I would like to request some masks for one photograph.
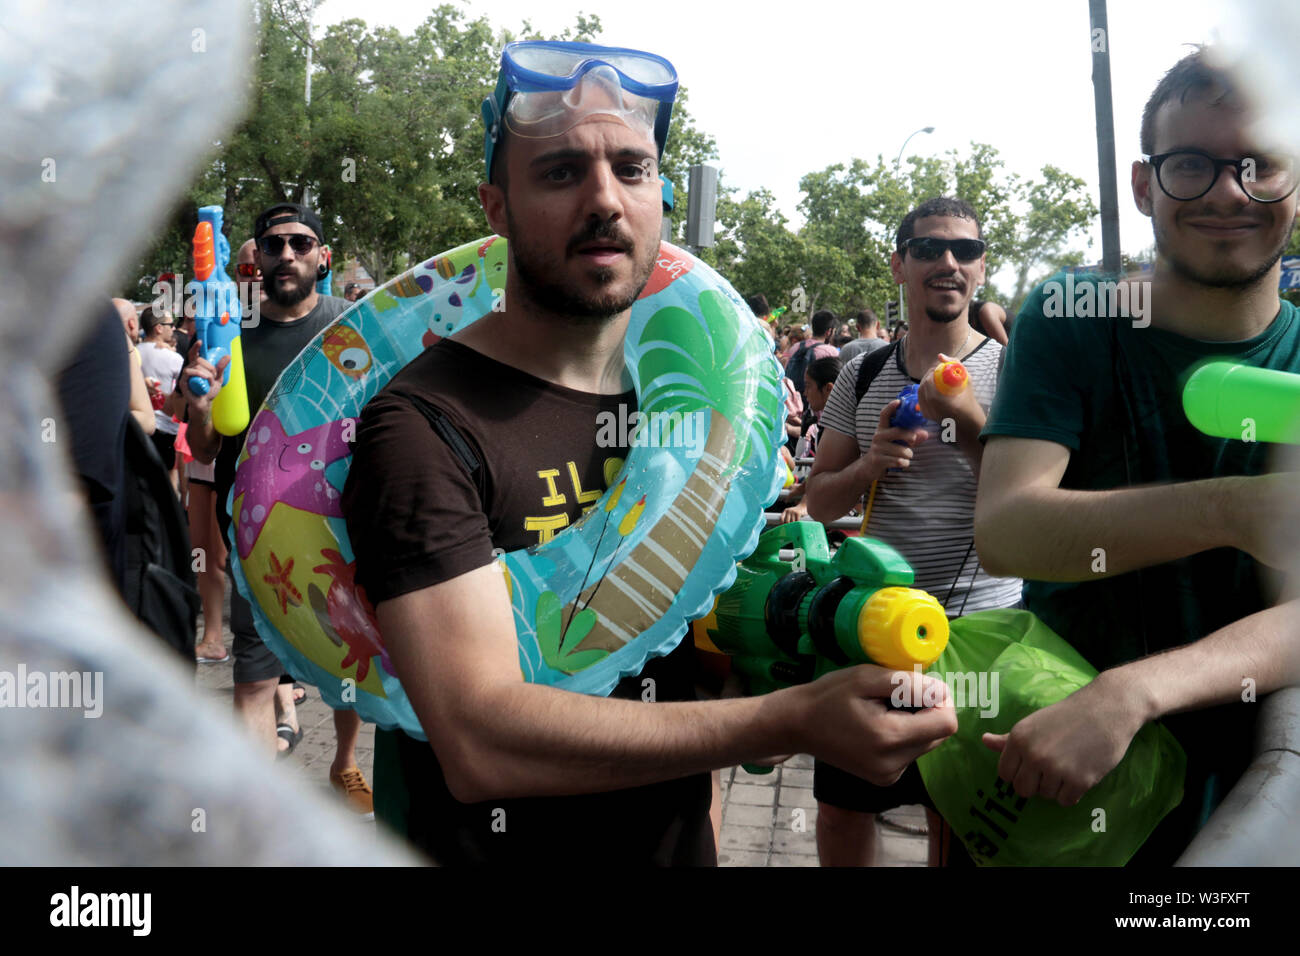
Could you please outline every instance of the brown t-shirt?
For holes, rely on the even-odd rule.
[[[410,363],[362,411],[342,503],[357,564],[357,578],[374,604],[451,579],[494,561],[493,549],[517,550],[544,542],[581,517],[617,475],[627,448],[600,448],[595,440],[601,411],[629,417],[636,407],[636,392],[601,396],[563,388],[491,359],[457,342],[443,339]],[[562,847],[566,860],[614,863],[705,864],[716,860],[708,814],[711,788],[706,774],[611,793],[460,804],[451,795],[431,746],[397,732],[398,766],[407,794],[398,801],[405,811],[407,836],[441,863],[542,862]],[[611,696],[641,700],[644,678],[654,678],[656,701],[694,700],[694,660],[687,640],[674,653],[648,663],[641,673],[621,681]],[[437,429],[426,413],[432,407],[452,429]],[[382,779],[376,766],[377,796]]]

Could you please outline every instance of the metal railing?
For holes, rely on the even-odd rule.
[[[1180,866],[1300,866],[1300,687],[1290,687],[1274,692],[1262,701],[1253,762],[1176,863]]]
[[[861,525],[861,517],[843,517],[830,522],[820,522],[827,530],[858,530]],[[768,526],[774,526],[781,523],[782,512],[765,512],[764,516]],[[812,521],[811,517],[802,520]]]

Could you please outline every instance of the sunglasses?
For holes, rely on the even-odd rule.
[[[279,256],[282,252],[286,241],[297,255],[305,255],[310,252],[319,241],[313,237],[299,234],[286,236],[265,236],[258,240],[258,246],[262,254],[268,256]]]
[[[237,274],[242,277],[254,278],[260,274],[260,268],[254,263],[239,263],[237,266]]]
[[[916,237],[903,242],[900,252],[909,253],[918,260],[929,261],[940,259],[946,252],[951,251],[955,259],[960,262],[969,262],[979,259],[985,252],[986,244],[983,240],[966,238],[958,239],[944,239],[933,237]]]

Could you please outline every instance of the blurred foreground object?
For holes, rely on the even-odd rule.
[[[85,331],[93,303],[114,287],[215,141],[238,117],[251,54],[245,31],[249,11],[238,0],[203,0],[183,5],[154,0],[116,10],[110,19],[97,4],[0,2],[0,280],[5,291],[0,313],[0,703],[0,749],[7,763],[0,781],[0,863],[11,865],[320,865],[409,863],[415,860],[376,836],[350,840],[356,823],[270,765],[183,673],[128,614],[97,565],[87,513],[75,491],[63,429],[46,378]],[[32,335],[31,316],[42,316],[41,335]]]
[[[1268,145],[1281,147],[1300,154],[1300,116],[1295,109],[1296,90],[1300,88],[1300,62],[1295,55],[1295,38],[1300,35],[1300,5],[1269,0],[1239,0],[1233,7],[1233,15],[1220,24],[1221,39],[1212,47],[1215,64],[1233,71],[1260,117],[1255,133]]]

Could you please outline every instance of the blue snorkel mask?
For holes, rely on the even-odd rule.
[[[666,59],[645,52],[580,43],[549,41],[527,41],[508,44],[503,52],[496,91],[482,102],[482,114],[485,124],[485,169],[490,183],[494,151],[506,127],[513,135],[529,138],[542,138],[561,135],[590,115],[609,115],[654,138],[662,158],[678,83],[675,69]]]

